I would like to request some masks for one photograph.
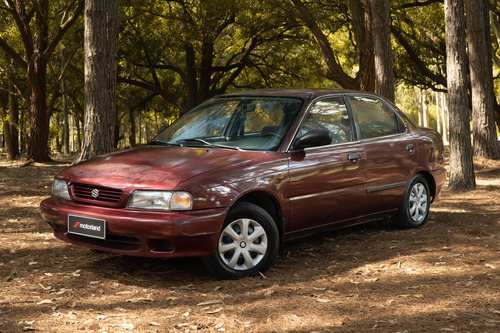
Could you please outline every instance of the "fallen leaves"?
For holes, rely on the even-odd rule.
[[[141,297],[129,299],[126,300],[126,302],[132,303],[149,302],[153,302],[154,300],[152,296],[152,294],[147,294],[146,297]]]
[[[38,305],[49,304],[53,304],[53,301],[50,299],[46,299],[42,300],[36,303]]]
[[[224,303],[223,299],[215,299],[213,300],[205,301],[197,304],[197,306],[204,306],[216,304]]]
[[[499,286],[498,227],[491,214],[488,218],[453,215],[453,222],[442,207],[428,226],[413,233],[375,227],[361,228],[363,235],[359,236],[359,229],[325,234],[329,236],[298,241],[284,247],[287,254],[277,260],[276,266],[265,275],[234,281],[216,281],[185,264],[183,260],[173,263],[156,259],[134,260],[114,255],[88,253],[86,249],[66,244],[54,238],[35,209],[25,213],[15,224],[8,224],[7,214],[0,224],[15,233],[0,233],[0,243],[5,246],[0,252],[0,285],[0,331],[123,332],[215,332],[310,331],[314,329],[319,332],[336,331],[335,326],[342,326],[345,331],[367,332],[373,327],[373,332],[413,332],[426,327],[431,332],[492,332],[500,326],[500,309],[495,299]],[[291,312],[300,315],[300,320],[289,320]],[[497,203],[492,198],[490,209],[497,209]],[[479,242],[468,234],[482,235]],[[489,228],[491,236],[483,232]]]

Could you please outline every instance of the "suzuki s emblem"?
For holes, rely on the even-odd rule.
[[[93,189],[91,193],[91,194],[93,198],[97,198],[99,195],[99,190],[97,189]]]

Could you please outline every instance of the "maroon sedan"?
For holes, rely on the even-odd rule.
[[[151,257],[201,256],[210,272],[219,278],[237,278],[262,272],[271,266],[282,243],[293,238],[391,216],[401,228],[422,227],[428,216],[430,205],[440,192],[446,177],[442,139],[437,132],[414,125],[402,112],[379,96],[362,92],[319,90],[258,90],[249,92],[228,94],[211,99],[183,116],[144,146],[109,154],[75,165],[57,176],[53,184],[53,195],[41,203],[42,216],[53,228],[55,236],[65,241],[95,249],[127,255]]]

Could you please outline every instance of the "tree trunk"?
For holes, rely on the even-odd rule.
[[[30,129],[27,146],[27,159],[38,162],[46,162],[50,161],[48,144],[49,132],[49,119],[47,113],[47,103],[46,99],[47,93],[46,81],[47,65],[44,59],[37,58],[29,64],[28,71],[28,79],[31,93],[30,98]]]
[[[188,101],[185,101],[184,106],[185,112],[180,111],[182,114],[186,112],[197,105],[198,105],[198,89],[197,78],[196,59],[194,49],[192,45],[186,42],[185,47],[186,74],[185,82],[188,92]]]
[[[80,151],[82,147],[81,129],[80,125],[81,121],[78,116],[74,116],[74,123],[76,128],[76,132],[78,149],[76,149]]]
[[[419,126],[423,126],[423,98],[422,89],[418,89],[418,97],[419,95],[418,102],[418,124]]]
[[[393,61],[391,46],[390,15],[389,0],[369,0],[372,19],[372,27],[371,29],[374,53],[375,75],[375,81],[376,87],[375,92],[385,97],[393,103],[395,99],[394,84]]]
[[[435,95],[436,116],[437,131],[440,133],[442,133],[441,125],[441,121],[439,103],[439,94],[436,90]]]
[[[349,4],[352,18],[352,22],[355,40],[357,45],[357,50],[359,58],[359,70],[356,76],[356,81],[359,87],[358,90],[373,92],[375,91],[375,64],[372,34],[372,15],[370,6],[368,4],[364,6],[361,0],[350,0]]]
[[[129,110],[129,120],[130,124],[129,139],[130,147],[135,147],[136,145],[136,132],[135,115],[134,110],[135,109],[131,108]]]
[[[7,126],[4,125],[4,131],[5,145],[7,152],[7,159],[11,161],[18,159],[20,156],[19,147],[18,132],[19,114],[16,100],[15,96],[14,79],[12,68],[7,68],[8,90],[8,97],[9,119]]]
[[[445,27],[447,59],[447,82],[449,98],[450,134],[450,160],[449,187],[452,190],[465,189],[471,189],[475,188],[475,179],[470,138],[470,132],[466,75],[465,25],[464,8],[464,0],[445,0]]]
[[[7,155],[7,160],[11,161],[15,160],[15,159],[12,154],[13,148],[13,144],[11,138],[10,126],[8,121],[3,122],[3,143],[5,146],[6,151]]]
[[[69,116],[68,112],[67,99],[66,86],[64,69],[65,63],[64,54],[64,50],[61,49],[61,72],[62,70],[61,86],[63,101],[63,154],[68,156],[70,152],[69,147]]]
[[[473,148],[474,156],[480,156],[495,159],[500,159],[500,151],[497,138],[494,114],[495,110],[495,98],[493,85],[492,62],[491,54],[492,50],[488,10],[488,5],[485,0],[466,0],[466,16],[471,87],[472,103],[473,133]]]
[[[113,147],[113,137],[116,108],[115,94],[116,90],[116,74],[118,31],[118,0],[86,0],[84,14],[84,46],[85,80],[84,132],[81,152],[77,160],[82,161],[103,154],[111,152]]]
[[[428,110],[427,91],[424,89],[421,90],[422,98],[422,113],[423,127],[429,127],[428,118]]]
[[[201,64],[200,71],[200,75],[198,96],[198,100],[200,103],[210,98],[210,93],[212,70],[214,54],[214,46],[212,41],[204,41],[202,45]]]
[[[443,141],[445,145],[449,145],[449,131],[448,133],[449,116],[447,108],[446,99],[446,94],[443,92],[441,92],[441,114],[443,129],[442,131],[443,135]]]
[[[120,124],[119,120],[115,120],[113,138],[113,149],[117,149],[120,141],[124,136],[120,136]]]
[[[20,120],[19,124],[20,140],[20,153],[25,153],[27,149],[27,144],[26,140],[27,136],[27,132],[25,126],[25,122],[23,121],[25,113],[25,108],[21,109]]]

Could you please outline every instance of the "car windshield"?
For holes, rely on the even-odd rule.
[[[276,151],[279,147],[285,136],[300,110],[303,101],[295,98],[271,97],[258,97],[242,96],[236,97],[215,98],[197,107],[180,118],[153,139],[149,144],[158,144],[188,146],[205,146],[213,148],[245,150]]]

